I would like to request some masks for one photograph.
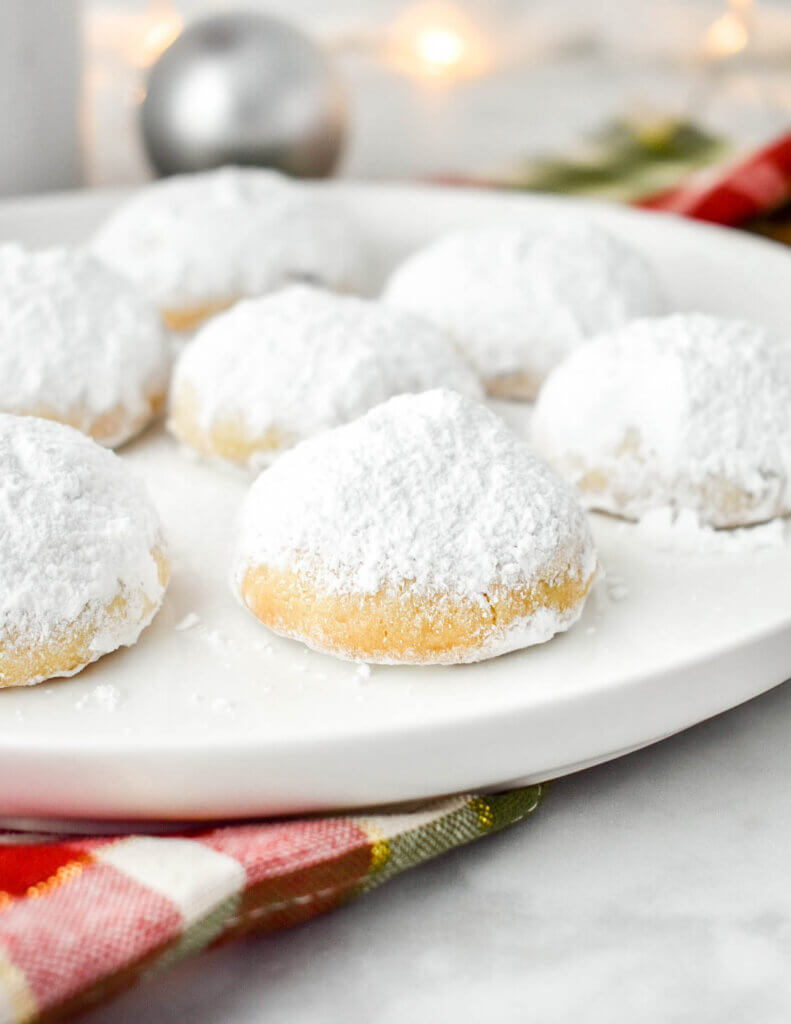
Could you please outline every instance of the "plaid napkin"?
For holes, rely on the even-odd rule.
[[[781,224],[790,215],[783,208],[791,202],[791,133],[749,156],[693,175],[679,186],[639,199],[637,204],[646,208],[671,212],[698,219],[731,226],[747,225],[761,229],[766,228],[774,217]]]
[[[538,807],[544,790],[539,784],[498,795],[464,795],[389,813],[330,816],[194,830],[163,836],[141,834],[94,838],[14,833],[0,834],[0,1024],[61,1019],[114,995],[148,975],[204,948],[253,932],[275,930],[306,921],[368,891],[402,871],[524,819]]]

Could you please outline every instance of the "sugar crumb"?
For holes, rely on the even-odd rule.
[[[783,547],[786,543],[786,525],[784,519],[776,518],[760,525],[729,529],[716,529],[701,522],[697,513],[691,509],[676,510],[670,507],[660,507],[646,511],[635,526],[637,535],[657,548],[691,554],[724,553]]]
[[[78,700],[75,706],[77,711],[92,710],[107,711],[111,712],[116,710],[122,702],[123,697],[119,688],[112,684],[103,683],[97,686]]]
[[[195,612],[190,612],[173,627],[175,631],[185,631],[190,629],[197,625],[200,621],[199,617]]]
[[[609,575],[606,579],[606,585],[607,595],[611,601],[619,602],[625,599],[629,595],[629,590],[622,578],[616,575]]]

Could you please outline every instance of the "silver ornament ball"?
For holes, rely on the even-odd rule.
[[[162,175],[203,170],[227,164],[274,167],[292,175],[314,177],[330,174],[338,161],[345,137],[346,109],[344,93],[328,56],[304,35],[279,20],[257,13],[216,15],[189,26],[151,68],[141,112],[144,143],[153,168]]]

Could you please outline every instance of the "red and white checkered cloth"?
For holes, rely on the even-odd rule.
[[[637,204],[645,208],[674,213],[697,219],[730,226],[739,226],[778,209],[791,200],[791,133],[747,157],[721,167],[709,168],[695,175],[681,186],[640,200]]]
[[[303,922],[375,887],[401,871],[526,818],[539,806],[543,787],[533,785],[499,795],[453,797],[401,812],[334,816],[209,828],[164,836],[139,834],[86,839],[59,835],[0,834],[0,1024],[62,1019],[107,998],[185,956],[251,932],[271,931]]]

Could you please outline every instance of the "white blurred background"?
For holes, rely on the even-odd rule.
[[[0,0],[0,50],[17,51],[26,26],[46,12],[51,29],[27,44],[39,52],[39,100],[27,107],[31,133],[36,134],[35,110],[58,108],[48,131],[62,131],[74,58],[69,52],[68,11],[78,20],[81,45],[79,98],[80,172],[64,159],[61,175],[42,173],[30,183],[37,188],[79,179],[90,185],[141,181],[150,174],[140,143],[138,113],[148,67],[188,22],[205,14],[242,8],[264,10],[302,27],[333,52],[350,94],[352,126],[340,173],[368,177],[500,175],[536,154],[563,152],[614,118],[626,116],[688,119],[739,147],[749,147],[786,131],[791,118],[791,1],[777,0],[429,0],[95,0]],[[0,130],[13,103],[17,120],[21,105],[0,88]],[[2,29],[12,20],[16,39]]]

